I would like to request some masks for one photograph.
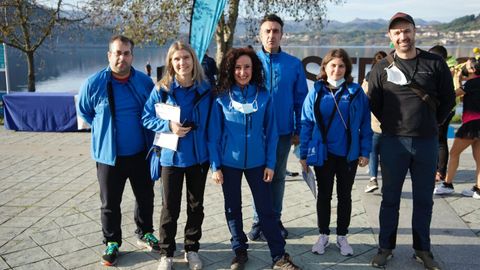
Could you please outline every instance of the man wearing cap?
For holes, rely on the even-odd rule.
[[[374,66],[371,72],[368,92],[372,113],[381,121],[382,135],[380,142],[380,153],[382,176],[382,199],[379,217],[380,222],[379,249],[371,264],[376,267],[385,267],[396,245],[396,237],[398,226],[400,199],[406,174],[411,171],[413,208],[412,226],[414,258],[423,263],[426,269],[440,269],[430,250],[430,227],[433,203],[432,193],[434,188],[438,150],[438,125],[442,123],[455,104],[453,81],[448,67],[442,58],[415,47],[415,23],[410,15],[398,12],[389,20],[388,35],[395,49],[392,53]]]

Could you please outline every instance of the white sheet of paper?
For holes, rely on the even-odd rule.
[[[176,135],[172,133],[161,133],[157,132],[155,136],[155,138],[153,144],[163,148],[167,148],[172,150],[175,151],[177,150],[178,141],[179,137]]]
[[[156,115],[157,117],[165,120],[169,120],[175,122],[180,122],[180,108],[179,106],[175,106],[163,103],[156,103],[155,106]]]
[[[163,103],[156,103],[155,108],[156,116],[161,119],[176,122],[180,122],[180,107]],[[161,133],[157,132],[154,140],[153,144],[158,146],[176,151],[178,143],[179,137],[172,133]]]

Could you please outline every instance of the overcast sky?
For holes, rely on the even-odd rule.
[[[375,0],[346,0],[346,3],[342,5],[329,5],[328,13],[326,18],[329,20],[335,20],[343,22],[347,22],[356,18],[367,19],[377,19],[379,18],[387,20],[395,13],[399,11],[405,12],[416,18],[420,18],[429,21],[434,20],[442,22],[449,22],[454,19],[462,16],[474,14],[477,16],[480,12],[480,0],[463,0],[459,1],[451,0]]]

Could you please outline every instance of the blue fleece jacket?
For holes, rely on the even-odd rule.
[[[278,135],[286,135],[291,134],[298,135],[300,131],[300,124],[302,105],[307,94],[308,90],[305,73],[302,62],[297,58],[282,51],[272,54],[262,49],[256,53],[262,62],[265,76],[265,87],[272,96],[274,105],[274,112],[277,123]]]
[[[229,93],[222,94],[216,98],[212,107],[210,122],[210,128],[208,134],[208,141],[211,166],[213,171],[217,171],[223,165],[235,168],[244,169],[248,169],[263,166],[271,169],[275,169],[276,149],[278,138],[273,111],[273,106],[271,97],[267,91],[254,85],[249,85],[242,90],[237,86],[233,86],[230,90],[231,95],[234,100],[240,103],[252,103],[257,95],[257,100],[258,110],[250,114],[245,114],[235,110],[232,106]]]
[[[91,151],[92,157],[95,161],[109,165],[114,166],[116,161],[117,153],[116,137],[117,129],[111,115],[107,91],[107,83],[112,80],[111,68],[107,67],[88,78],[81,88],[79,94],[79,100],[77,106],[77,112],[91,127],[91,138],[92,136]],[[131,73],[126,86],[132,90],[132,93],[137,102],[138,106],[143,107],[150,94],[150,92],[154,85],[151,79],[147,75],[132,68]],[[142,131],[145,138],[145,150],[152,145],[154,134],[149,130],[142,128]]]
[[[348,113],[347,127],[349,127],[350,137],[350,146],[347,145],[348,152],[346,156],[348,161],[356,160],[359,156],[368,157],[371,151],[372,141],[372,132],[370,124],[370,112],[368,99],[361,87],[355,83],[351,83],[346,86],[342,84],[342,87],[347,87],[351,99]],[[321,93],[324,86],[324,81],[317,81],[314,85],[314,90],[310,91],[307,96],[303,105],[301,122],[302,126],[300,136],[300,155],[301,159],[306,159],[308,165],[315,166],[322,166],[327,157],[328,148],[326,140],[322,140],[322,134],[315,118],[314,105],[318,94]],[[335,130],[330,130],[329,133],[335,133]],[[323,104],[318,105],[323,107]]]
[[[178,139],[177,152],[166,148],[162,148],[160,161],[162,166],[188,167],[196,164],[200,164],[208,161],[209,157],[207,147],[207,129],[209,113],[212,101],[212,97],[209,83],[205,81],[201,83],[195,83],[191,88],[187,89],[183,88],[174,80],[169,90],[163,88],[159,89],[155,87],[145,105],[142,117],[143,125],[148,129],[157,132],[171,132],[168,121],[156,117],[155,108],[155,103],[162,103],[162,95],[166,96],[165,104],[180,106],[181,114],[181,122],[187,121],[195,123],[195,128],[190,131],[186,136]]]

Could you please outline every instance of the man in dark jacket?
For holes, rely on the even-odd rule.
[[[430,227],[433,203],[432,193],[434,188],[438,149],[438,125],[442,123],[455,104],[453,81],[448,67],[442,58],[415,47],[415,23],[410,15],[398,12],[389,20],[388,35],[395,48],[393,53],[373,67],[370,77],[368,94],[372,112],[381,123],[382,135],[380,142],[380,153],[382,177],[383,181],[380,215],[379,251],[372,261],[372,266],[384,268],[396,245],[396,235],[398,226],[400,199],[403,185],[407,171],[410,171],[413,193],[413,211],[412,226],[414,257],[425,265],[425,269],[439,269],[430,250]]]

